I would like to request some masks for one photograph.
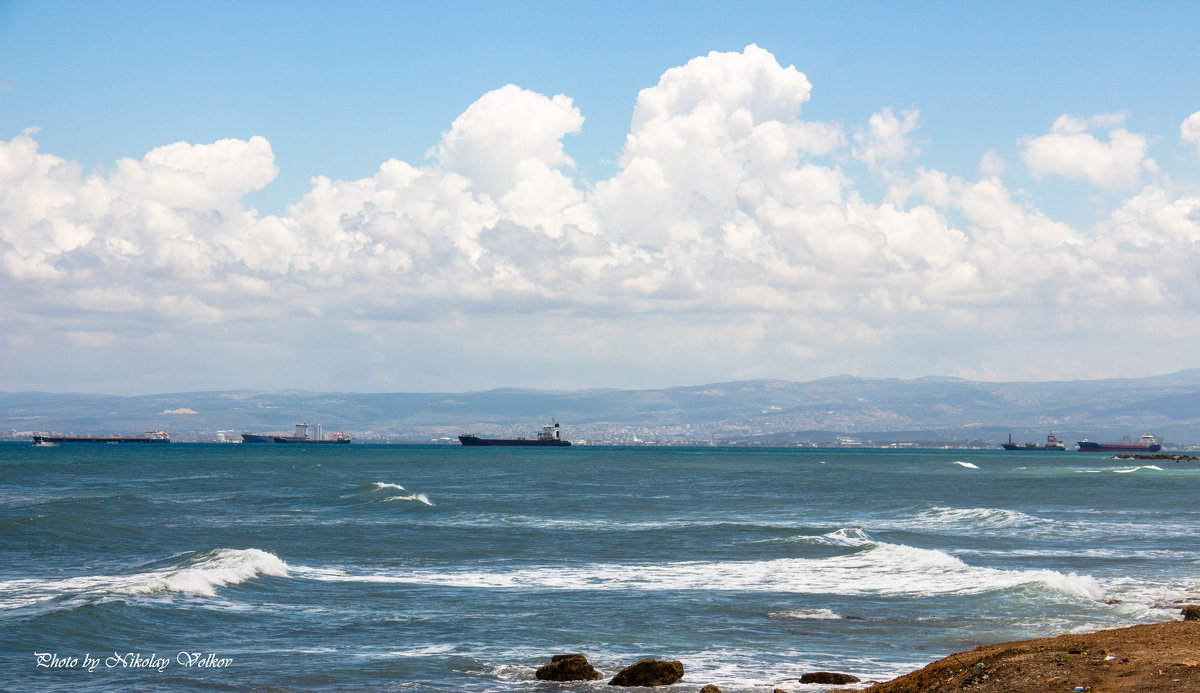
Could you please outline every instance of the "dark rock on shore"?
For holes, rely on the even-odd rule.
[[[609,685],[629,687],[649,687],[670,685],[679,681],[684,676],[684,666],[679,660],[661,661],[649,658],[640,661],[622,670],[610,681]]]
[[[603,676],[591,665],[583,654],[560,654],[552,656],[551,663],[538,668],[535,674],[536,679],[561,682],[570,681],[598,680]]]
[[[1193,621],[1200,620],[1200,606],[1196,605],[1185,605],[1181,611],[1184,621]]]
[[[832,672],[811,672],[803,674],[799,680],[801,684],[827,684],[840,685],[860,682],[859,678],[848,674]]]
[[[721,693],[720,688],[712,684],[708,684],[703,687],[698,693]]]

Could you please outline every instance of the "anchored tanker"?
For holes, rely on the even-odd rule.
[[[296,425],[294,436],[279,436],[255,434],[246,432],[242,434],[243,442],[248,443],[311,444],[348,444],[352,440],[348,434],[340,432],[333,433],[331,438],[327,439],[322,436],[320,429],[320,424],[317,424],[317,435],[313,439],[308,436],[309,423],[300,423]]]
[[[63,443],[100,443],[105,444],[128,443],[169,443],[171,439],[169,434],[163,431],[147,431],[141,436],[64,436],[34,435],[33,440],[33,446],[51,446]]]
[[[1039,450],[1046,451],[1066,451],[1065,445],[1062,441],[1052,434],[1047,437],[1047,441],[1045,445],[1041,446],[1031,442],[1020,444],[1015,443],[1010,432],[1009,438],[1007,443],[1002,443],[1002,447],[1006,450],[1012,451],[1016,450],[1025,451],[1035,451]]]
[[[1078,450],[1085,452],[1157,452],[1161,450],[1161,445],[1153,434],[1147,434],[1142,436],[1139,442],[1105,443],[1096,443],[1085,440],[1077,443]]]
[[[519,438],[511,439],[503,439],[481,438],[469,433],[458,436],[462,446],[571,446],[570,442],[561,438],[560,426],[556,421],[544,426],[536,439]]]

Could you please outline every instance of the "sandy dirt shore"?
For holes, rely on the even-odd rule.
[[[872,693],[1026,693],[1086,691],[1092,693],[1152,693],[1200,691],[1200,620],[1148,624],[1120,629],[982,646],[946,657],[910,674],[864,689]]]

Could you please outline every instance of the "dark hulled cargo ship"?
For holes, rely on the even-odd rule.
[[[349,434],[338,432],[333,433],[330,439],[324,438],[320,431],[321,425],[317,424],[317,435],[313,439],[308,436],[309,423],[298,423],[293,436],[283,436],[242,433],[243,443],[268,443],[291,444],[349,444],[352,440]]]
[[[1001,444],[1005,450],[1014,451],[1066,451],[1065,443],[1052,434],[1049,435],[1045,445],[1038,445],[1031,442],[1020,444],[1014,442],[1011,433],[1007,442]]]
[[[142,436],[63,436],[33,435],[33,446],[47,446],[61,444],[112,444],[131,443],[154,444],[171,443],[170,435],[163,431],[156,430],[144,432]]]
[[[1153,434],[1147,434],[1142,436],[1139,442],[1105,443],[1096,443],[1085,440],[1077,443],[1078,450],[1084,452],[1157,452],[1161,450],[1161,446]]]
[[[543,426],[536,439],[521,438],[509,439],[481,438],[469,433],[458,436],[460,443],[464,446],[495,446],[499,447],[528,446],[571,446],[570,441],[562,440],[560,426],[556,421]]]

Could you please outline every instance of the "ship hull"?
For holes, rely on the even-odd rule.
[[[1047,441],[1045,445],[1038,445],[1031,442],[1023,444],[1014,443],[1012,435],[1010,432],[1008,442],[1001,444],[1004,449],[1010,451],[1066,451],[1065,444],[1053,434],[1047,435]]]
[[[86,436],[82,437],[68,436],[38,436],[33,437],[33,445],[60,444],[124,444],[128,443],[145,444],[163,444],[170,443],[170,439],[166,438],[107,436]]]
[[[1082,441],[1077,443],[1079,451],[1086,452],[1157,452],[1162,449],[1161,445],[1157,443],[1147,445],[1139,444],[1108,444],[1096,443],[1088,441]]]
[[[338,433],[338,437],[330,439],[319,439],[301,438],[294,436],[276,436],[242,433],[243,443],[294,444],[348,444],[351,442],[349,437]]]
[[[535,439],[503,439],[481,438],[471,435],[460,435],[458,438],[463,446],[500,447],[563,447],[572,445],[569,441],[554,439],[549,440]]]

